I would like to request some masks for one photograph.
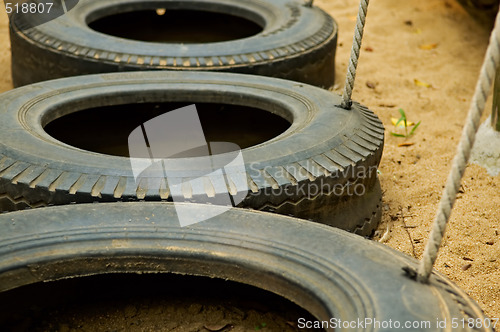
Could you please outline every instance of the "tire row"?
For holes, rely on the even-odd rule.
[[[15,89],[0,95],[0,209],[0,279],[0,299],[14,298],[28,285],[103,274],[144,273],[170,273],[232,280],[275,293],[306,309],[319,321],[330,321],[324,330],[390,330],[402,328],[418,331],[423,329],[442,330],[436,322],[458,319],[487,321],[479,307],[447,279],[435,272],[427,285],[417,284],[402,269],[416,266],[417,261],[357,235],[370,236],[381,219],[381,190],[377,172],[384,144],[384,128],[378,117],[364,106],[354,102],[351,111],[340,108],[341,98],[322,88],[333,87],[337,26],[334,20],[319,8],[290,0],[243,1],[215,0],[161,1],[117,0],[63,1],[54,3],[54,12],[31,15],[13,13],[9,16],[12,51],[12,75]],[[17,321],[19,307],[1,305],[0,330],[15,330],[27,322]],[[190,42],[174,41],[171,36],[159,32],[171,27],[169,21],[176,22],[177,32]],[[131,20],[145,20],[130,30]],[[142,26],[161,27],[155,34]],[[202,144],[192,138],[202,133]],[[191,114],[196,121],[185,124]]]

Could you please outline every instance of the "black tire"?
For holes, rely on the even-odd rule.
[[[469,13],[473,17],[478,21],[489,28],[492,29],[494,25],[496,15],[498,11],[500,2],[499,0],[457,0]]]
[[[78,75],[121,71],[166,69],[171,70],[194,70],[227,71],[284,78],[327,88],[334,86],[334,63],[337,39],[337,25],[333,19],[318,7],[307,7],[302,0],[233,1],[229,0],[152,1],[132,0],[87,0],[80,2],[69,12],[44,24],[32,27],[29,20],[35,22],[34,14],[12,14],[10,27],[11,37],[13,83],[18,86],[46,80]],[[160,6],[172,10],[195,10],[223,14],[243,18],[264,28],[260,33],[246,38],[214,43],[196,43],[192,44],[143,42],[120,38],[92,30],[87,24],[105,16],[121,13],[156,9]],[[125,25],[131,26],[128,20]],[[138,24],[132,24],[136,29]]]
[[[320,321],[329,321],[333,318],[349,324],[349,329],[343,325],[335,330],[378,331],[392,331],[402,329],[410,331],[440,331],[450,329],[453,320],[457,325],[452,331],[473,331],[468,326],[469,319],[474,321],[475,330],[493,331],[484,327],[487,320],[479,307],[462,291],[441,275],[434,272],[428,284],[422,284],[408,278],[402,270],[407,267],[416,268],[418,264],[416,260],[385,246],[337,229],[293,218],[252,211],[233,209],[226,212],[220,207],[181,203],[197,217],[209,211],[221,210],[222,214],[186,228],[179,227],[174,207],[168,203],[115,203],[56,207],[0,215],[0,291],[5,291],[29,284],[100,274],[121,273],[171,273],[209,277],[235,281],[265,289],[290,300],[308,311]],[[376,320],[379,325],[360,326],[366,319]],[[446,329],[436,323],[446,321]],[[335,329],[330,325],[327,332]]]
[[[377,116],[361,105],[355,103],[350,111],[338,107],[341,101],[340,97],[322,89],[283,80],[257,76],[217,73],[155,72],[136,72],[132,73],[106,74],[69,78],[36,84],[9,91],[1,96],[3,102],[0,106],[0,208],[5,211],[48,205],[121,200],[172,200],[171,194],[154,188],[136,184],[132,172],[129,158],[95,153],[70,146],[51,137],[43,128],[47,123],[64,115],[97,106],[185,101],[191,103],[223,103],[232,105],[255,106],[287,120],[292,125],[284,133],[261,144],[243,149],[248,184],[243,194],[246,198],[237,206],[278,213],[321,222],[363,235],[369,235],[380,221],[381,193],[376,170],[382,155],[384,136],[383,126]],[[172,177],[186,180],[200,175],[199,163],[189,159],[177,159],[175,169],[181,170]],[[211,199],[206,188],[194,188],[192,194],[185,194],[185,201],[218,203]],[[215,198],[235,192],[225,186],[221,189],[216,189]],[[236,183],[238,174],[226,170],[227,183]],[[79,136],[71,126],[71,137]],[[161,174],[150,176],[156,179],[165,177]]]

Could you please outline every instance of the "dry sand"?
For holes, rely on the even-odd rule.
[[[373,0],[370,6],[356,86],[353,98],[369,107],[379,115],[387,129],[385,150],[380,169],[384,198],[383,224],[379,227],[379,234],[390,228],[390,237],[385,244],[409,255],[421,257],[456,147],[473,92],[489,37],[489,31],[476,22],[453,0]],[[436,267],[475,299],[491,318],[500,318],[500,196],[500,177],[491,177],[479,166],[471,165],[466,172],[461,193],[456,203]],[[328,11],[338,22],[340,30],[337,58],[337,84],[335,91],[340,92],[343,84],[358,4],[358,0],[316,0],[316,4]],[[0,9],[0,92],[12,89],[10,74],[10,53],[6,13]],[[393,127],[390,118],[399,116],[398,108],[404,108],[409,120],[422,122],[415,135],[407,140],[390,136]],[[431,84],[432,87],[415,86],[414,79]],[[435,49],[423,50],[418,46],[437,44]],[[412,142],[413,146],[399,147],[401,142]],[[490,114],[491,100],[486,113]]]

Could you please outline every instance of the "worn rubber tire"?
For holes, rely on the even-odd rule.
[[[496,15],[498,11],[500,2],[499,0],[457,0],[469,13],[473,17],[478,21],[490,29],[492,29],[494,25]]]
[[[30,284],[99,274],[120,273],[171,273],[219,278],[251,285],[270,291],[290,300],[308,311],[319,320],[326,321],[335,318],[347,322],[364,322],[365,318],[377,320],[381,324],[392,324],[392,328],[361,327],[355,326],[350,331],[394,331],[397,323],[430,321],[430,328],[406,328],[410,331],[443,331],[435,325],[437,320],[447,320],[447,326],[451,328],[451,320],[485,319],[481,309],[460,289],[435,271],[426,285],[409,279],[402,270],[406,267],[415,268],[419,263],[412,258],[380,244],[337,229],[293,218],[248,210],[233,209],[226,212],[220,207],[190,203],[190,212],[196,216],[219,209],[222,214],[189,227],[180,228],[172,203],[112,203],[55,207],[38,210],[23,211],[0,215],[0,292]],[[455,331],[472,331],[460,325]]]
[[[43,126],[50,120],[72,112],[92,107],[141,102],[170,102],[175,101],[223,103],[257,107],[276,114],[293,123],[288,130],[271,140],[242,150],[248,176],[248,195],[238,206],[278,213],[321,222],[368,236],[380,221],[381,193],[376,170],[382,155],[384,136],[383,126],[377,116],[363,106],[356,104],[348,111],[337,106],[342,101],[339,96],[315,87],[278,79],[256,76],[220,73],[152,72],[135,72],[95,75],[54,80],[12,90],[3,94],[0,109],[0,209],[6,211],[41,206],[100,201],[135,200],[172,200],[168,193],[137,186],[134,179],[129,158],[94,153],[75,148],[56,140],[44,131]],[[197,163],[188,158],[183,165],[181,161],[175,177],[189,179],[200,174]],[[193,188],[192,196],[185,194],[187,202],[208,202],[206,188]],[[215,194],[226,194],[232,190],[225,188]],[[233,183],[238,183],[231,174],[226,173]]]
[[[254,0],[240,1],[224,0],[154,1],[131,0],[82,0],[68,13],[46,23],[31,28],[26,18],[33,15],[13,14],[10,22],[12,58],[12,71],[14,87],[51,79],[87,74],[139,70],[194,70],[227,71],[284,78],[327,88],[334,86],[334,62],[337,40],[337,26],[333,18],[317,7],[306,7],[303,0]],[[160,5],[164,8],[202,10],[239,16],[255,22],[264,27],[263,31],[251,37],[224,42],[197,44],[154,43],[128,40],[97,32],[89,28],[87,23],[103,16],[132,10],[155,9]]]

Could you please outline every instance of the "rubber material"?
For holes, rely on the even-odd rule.
[[[500,2],[499,0],[458,0],[459,3],[478,21],[489,28],[492,29],[494,25],[496,15],[498,11]]]
[[[66,14],[39,26],[31,27],[27,18],[33,20],[32,15],[13,14],[10,23],[11,39],[13,84],[19,86],[46,80],[78,75],[120,71],[165,69],[174,70],[194,70],[227,71],[285,78],[327,88],[333,86],[335,74],[334,62],[337,40],[337,26],[333,18],[317,7],[306,7],[303,0],[251,0],[243,1],[221,0],[156,1],[128,0],[81,0],[78,5]],[[251,37],[223,42],[190,44],[141,42],[112,36],[97,32],[89,28],[88,23],[107,15],[146,9],[155,9],[160,6],[169,9],[196,10],[227,14],[245,18],[263,27],[263,31]]]
[[[80,150],[55,140],[42,129],[46,123],[65,114],[92,107],[141,102],[173,102],[177,101],[221,103],[257,107],[283,117],[293,124],[284,133],[266,142],[242,150],[247,174],[248,196],[237,206],[284,214],[325,223],[368,236],[380,221],[381,193],[376,170],[381,158],[384,139],[384,128],[378,117],[365,107],[355,103],[350,111],[338,107],[341,101],[339,96],[318,88],[278,79],[245,75],[216,73],[156,72],[134,72],[136,73],[105,74],[50,81],[9,91],[1,96],[3,102],[0,106],[0,210],[7,211],[49,205],[100,201],[135,200],[171,200],[171,193],[160,190],[148,190],[147,184],[139,186],[134,180],[129,159]],[[198,163],[190,159],[180,159],[175,177],[186,179],[199,176]],[[193,186],[191,193],[185,193],[185,199],[192,202],[207,202],[208,190]],[[236,183],[237,174],[226,170],[227,183]],[[233,193],[230,187],[215,190],[215,195]]]
[[[402,272],[404,267],[416,267],[418,262],[410,257],[382,245],[334,228],[293,218],[239,209],[233,209],[213,218],[187,228],[179,228],[173,204],[167,203],[114,203],[55,207],[0,215],[0,292],[29,284],[106,273],[171,273],[221,278],[255,286],[272,292],[290,300],[308,311],[320,321],[330,321],[332,317],[351,324],[348,331],[394,331],[398,321],[402,329],[410,331],[442,331],[435,322],[446,320],[449,328],[452,320],[459,321],[471,319],[485,321],[482,311],[466,294],[441,275],[433,273],[428,284],[421,284],[410,279]],[[190,210],[193,215],[202,215],[208,211],[222,210],[221,207],[191,204]],[[392,324],[391,328],[372,325],[356,325],[368,318],[383,324]],[[461,323],[455,331],[471,331],[466,323],[464,329]],[[428,321],[429,327],[418,325]]]

